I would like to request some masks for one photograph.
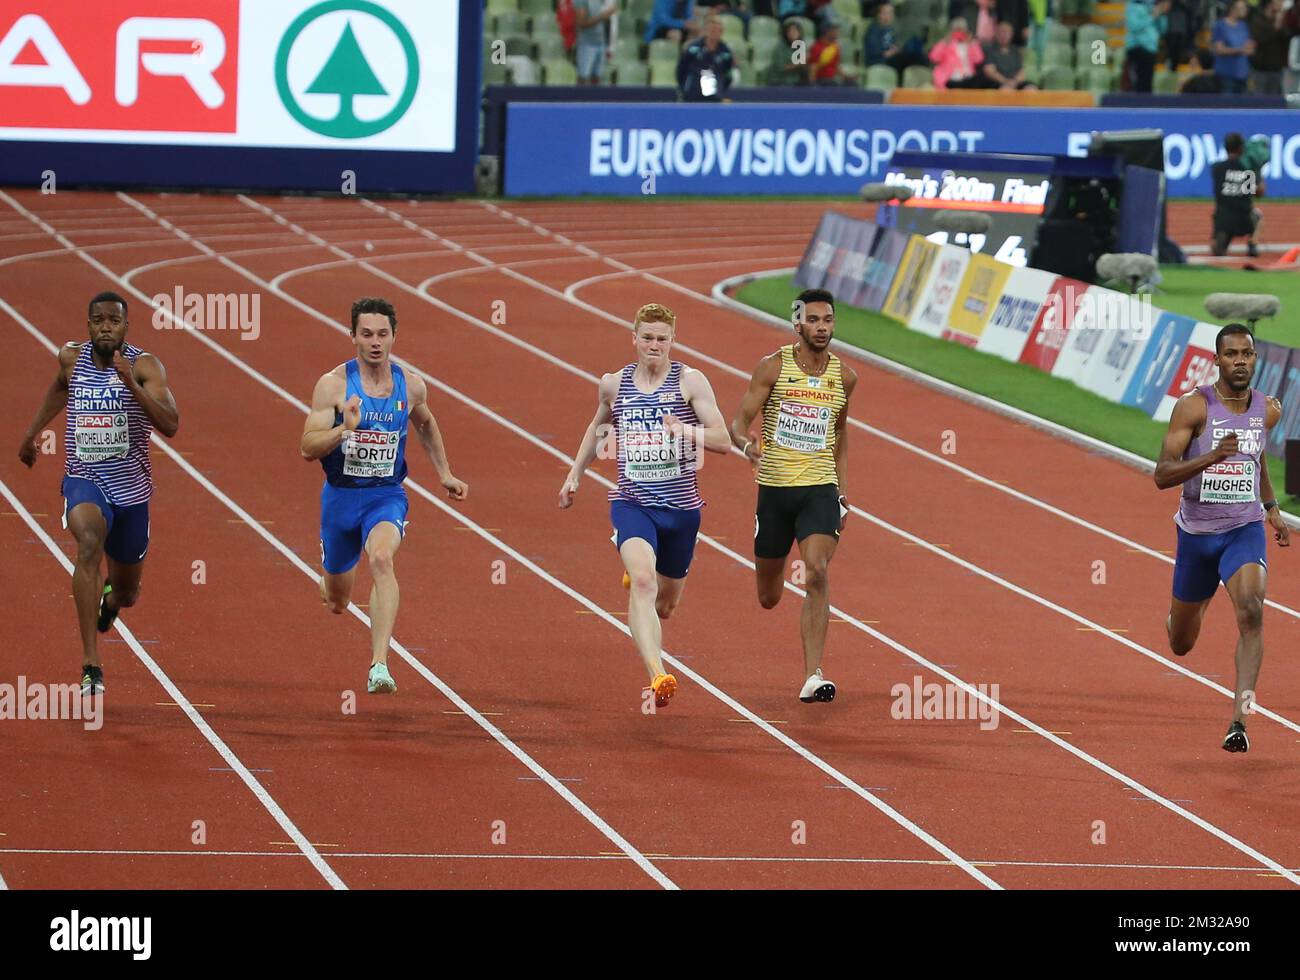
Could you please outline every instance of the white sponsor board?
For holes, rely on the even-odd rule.
[[[1014,362],[1018,361],[1037,316],[1057,275],[1033,268],[1014,268],[975,348]]]
[[[939,253],[932,265],[929,277],[921,292],[922,297],[909,324],[911,328],[937,338],[949,327],[948,318],[970,259],[971,254],[967,249],[954,245],[944,244],[939,246]]]

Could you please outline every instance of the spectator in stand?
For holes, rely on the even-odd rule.
[[[578,83],[595,85],[600,82],[607,55],[606,22],[619,10],[615,0],[573,0],[576,31],[576,63]]]
[[[775,0],[776,17],[783,21],[790,17],[807,16],[808,12],[807,0]]]
[[[832,0],[806,0],[807,11],[806,15],[814,20],[818,34],[836,21],[833,7],[831,6]]]
[[[981,43],[992,43],[996,33],[996,25],[998,20],[995,0],[957,0],[949,3],[949,19],[961,17],[965,20],[975,40]]]
[[[1215,23],[1212,34],[1212,49],[1216,55],[1215,70],[1220,80],[1224,92],[1232,94],[1245,92],[1250,71],[1249,57],[1255,53],[1255,42],[1251,39],[1249,27],[1245,20],[1247,9],[1246,0],[1234,0],[1223,18]]]
[[[1003,90],[1035,90],[1037,86],[1025,80],[1022,53],[1013,43],[1014,25],[1008,21],[1000,21],[996,28],[994,41],[983,46],[984,59],[982,69],[987,87]]]
[[[647,24],[644,40],[647,44],[653,40],[665,37],[679,44],[683,41],[683,31],[688,35],[694,34],[696,29],[695,12],[695,0],[655,0],[650,19]]]
[[[1184,81],[1179,89],[1181,94],[1220,94],[1223,90],[1217,75],[1214,70],[1214,56],[1206,49],[1197,49],[1194,60],[1198,63],[1199,70]]]
[[[842,84],[848,81],[841,67],[841,56],[838,25],[832,23],[821,29],[818,39],[811,49],[809,56],[809,77],[812,82],[819,85]]]
[[[982,43],[994,43],[997,23],[1005,20],[1013,25],[1013,44],[1024,45],[1029,38],[1030,6],[1027,0],[950,0],[948,14],[949,18],[960,16],[967,20],[968,25],[974,25],[974,36]]]
[[[1164,0],[1154,3],[1149,0],[1131,0],[1126,6],[1126,58],[1125,71],[1129,74],[1131,91],[1151,93],[1160,37],[1167,27],[1166,15],[1170,5],[1170,0]]]
[[[720,101],[726,96],[732,81],[732,73],[735,62],[731,50],[722,40],[723,27],[721,19],[718,15],[710,13],[704,18],[704,33],[702,37],[688,43],[683,49],[677,68],[678,87],[685,101]]]
[[[1167,17],[1167,31],[1165,35],[1166,55],[1170,71],[1176,71],[1179,66],[1187,61],[1187,56],[1195,32],[1193,28],[1195,17],[1195,0],[1171,0]]]
[[[979,44],[971,38],[965,18],[958,17],[951,20],[948,34],[930,49],[929,58],[935,66],[933,75],[935,88],[940,89],[973,88],[983,87],[982,77],[978,70],[984,56]]]
[[[1279,0],[1266,0],[1259,6],[1251,24],[1251,34],[1255,44],[1255,52],[1250,57],[1252,89],[1257,93],[1282,95],[1283,71],[1287,66],[1290,43],[1290,37],[1285,25],[1285,13]]]
[[[743,21],[747,28],[753,13],[750,9],[748,4],[742,0],[717,0],[709,4],[712,8],[713,13],[721,15],[729,15],[737,17]]]
[[[1211,169],[1215,198],[1212,250],[1217,257],[1226,254],[1233,238],[1247,236],[1247,254],[1253,257],[1258,255],[1256,235],[1262,215],[1253,205],[1253,198],[1264,193],[1263,181],[1258,171],[1247,167],[1241,159],[1246,144],[1240,133],[1229,133],[1224,140],[1225,159],[1214,164]]]
[[[797,20],[790,19],[783,26],[784,44],[778,44],[773,50],[772,63],[769,68],[767,80],[769,85],[798,85],[807,83],[808,48],[802,37],[802,30]]]
[[[918,39],[900,39],[894,26],[895,12],[892,3],[882,3],[877,7],[875,19],[866,32],[864,38],[865,55],[864,64],[868,66],[883,64],[893,68],[900,73],[909,66],[929,64]]]

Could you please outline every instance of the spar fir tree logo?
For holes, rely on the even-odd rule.
[[[397,123],[411,107],[419,84],[419,58],[409,30],[389,10],[367,0],[328,0],[305,11],[289,26],[277,50],[275,71],[278,94],[293,119],[318,134],[341,139],[360,139],[380,133]],[[376,66],[389,67],[400,50],[406,64],[403,84],[386,86],[376,72]],[[392,104],[385,113],[383,96]],[[376,103],[380,106],[378,117],[373,114]]]

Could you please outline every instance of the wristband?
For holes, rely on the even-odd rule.
[[[1278,507],[1277,501],[1275,499],[1270,501],[1262,502],[1265,510],[1268,511],[1274,509]]]
[[[753,444],[753,440],[747,441],[742,449],[743,454],[747,455],[749,447]]]

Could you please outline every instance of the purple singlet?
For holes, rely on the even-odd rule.
[[[1260,469],[1266,431],[1267,397],[1252,387],[1245,413],[1236,414],[1226,408],[1212,384],[1197,389],[1207,401],[1207,418],[1203,431],[1191,441],[1182,458],[1189,459],[1210,452],[1224,438],[1235,431],[1240,452],[1185,481],[1175,522],[1186,531],[1195,534],[1218,534],[1264,519],[1265,514],[1260,499]]]

